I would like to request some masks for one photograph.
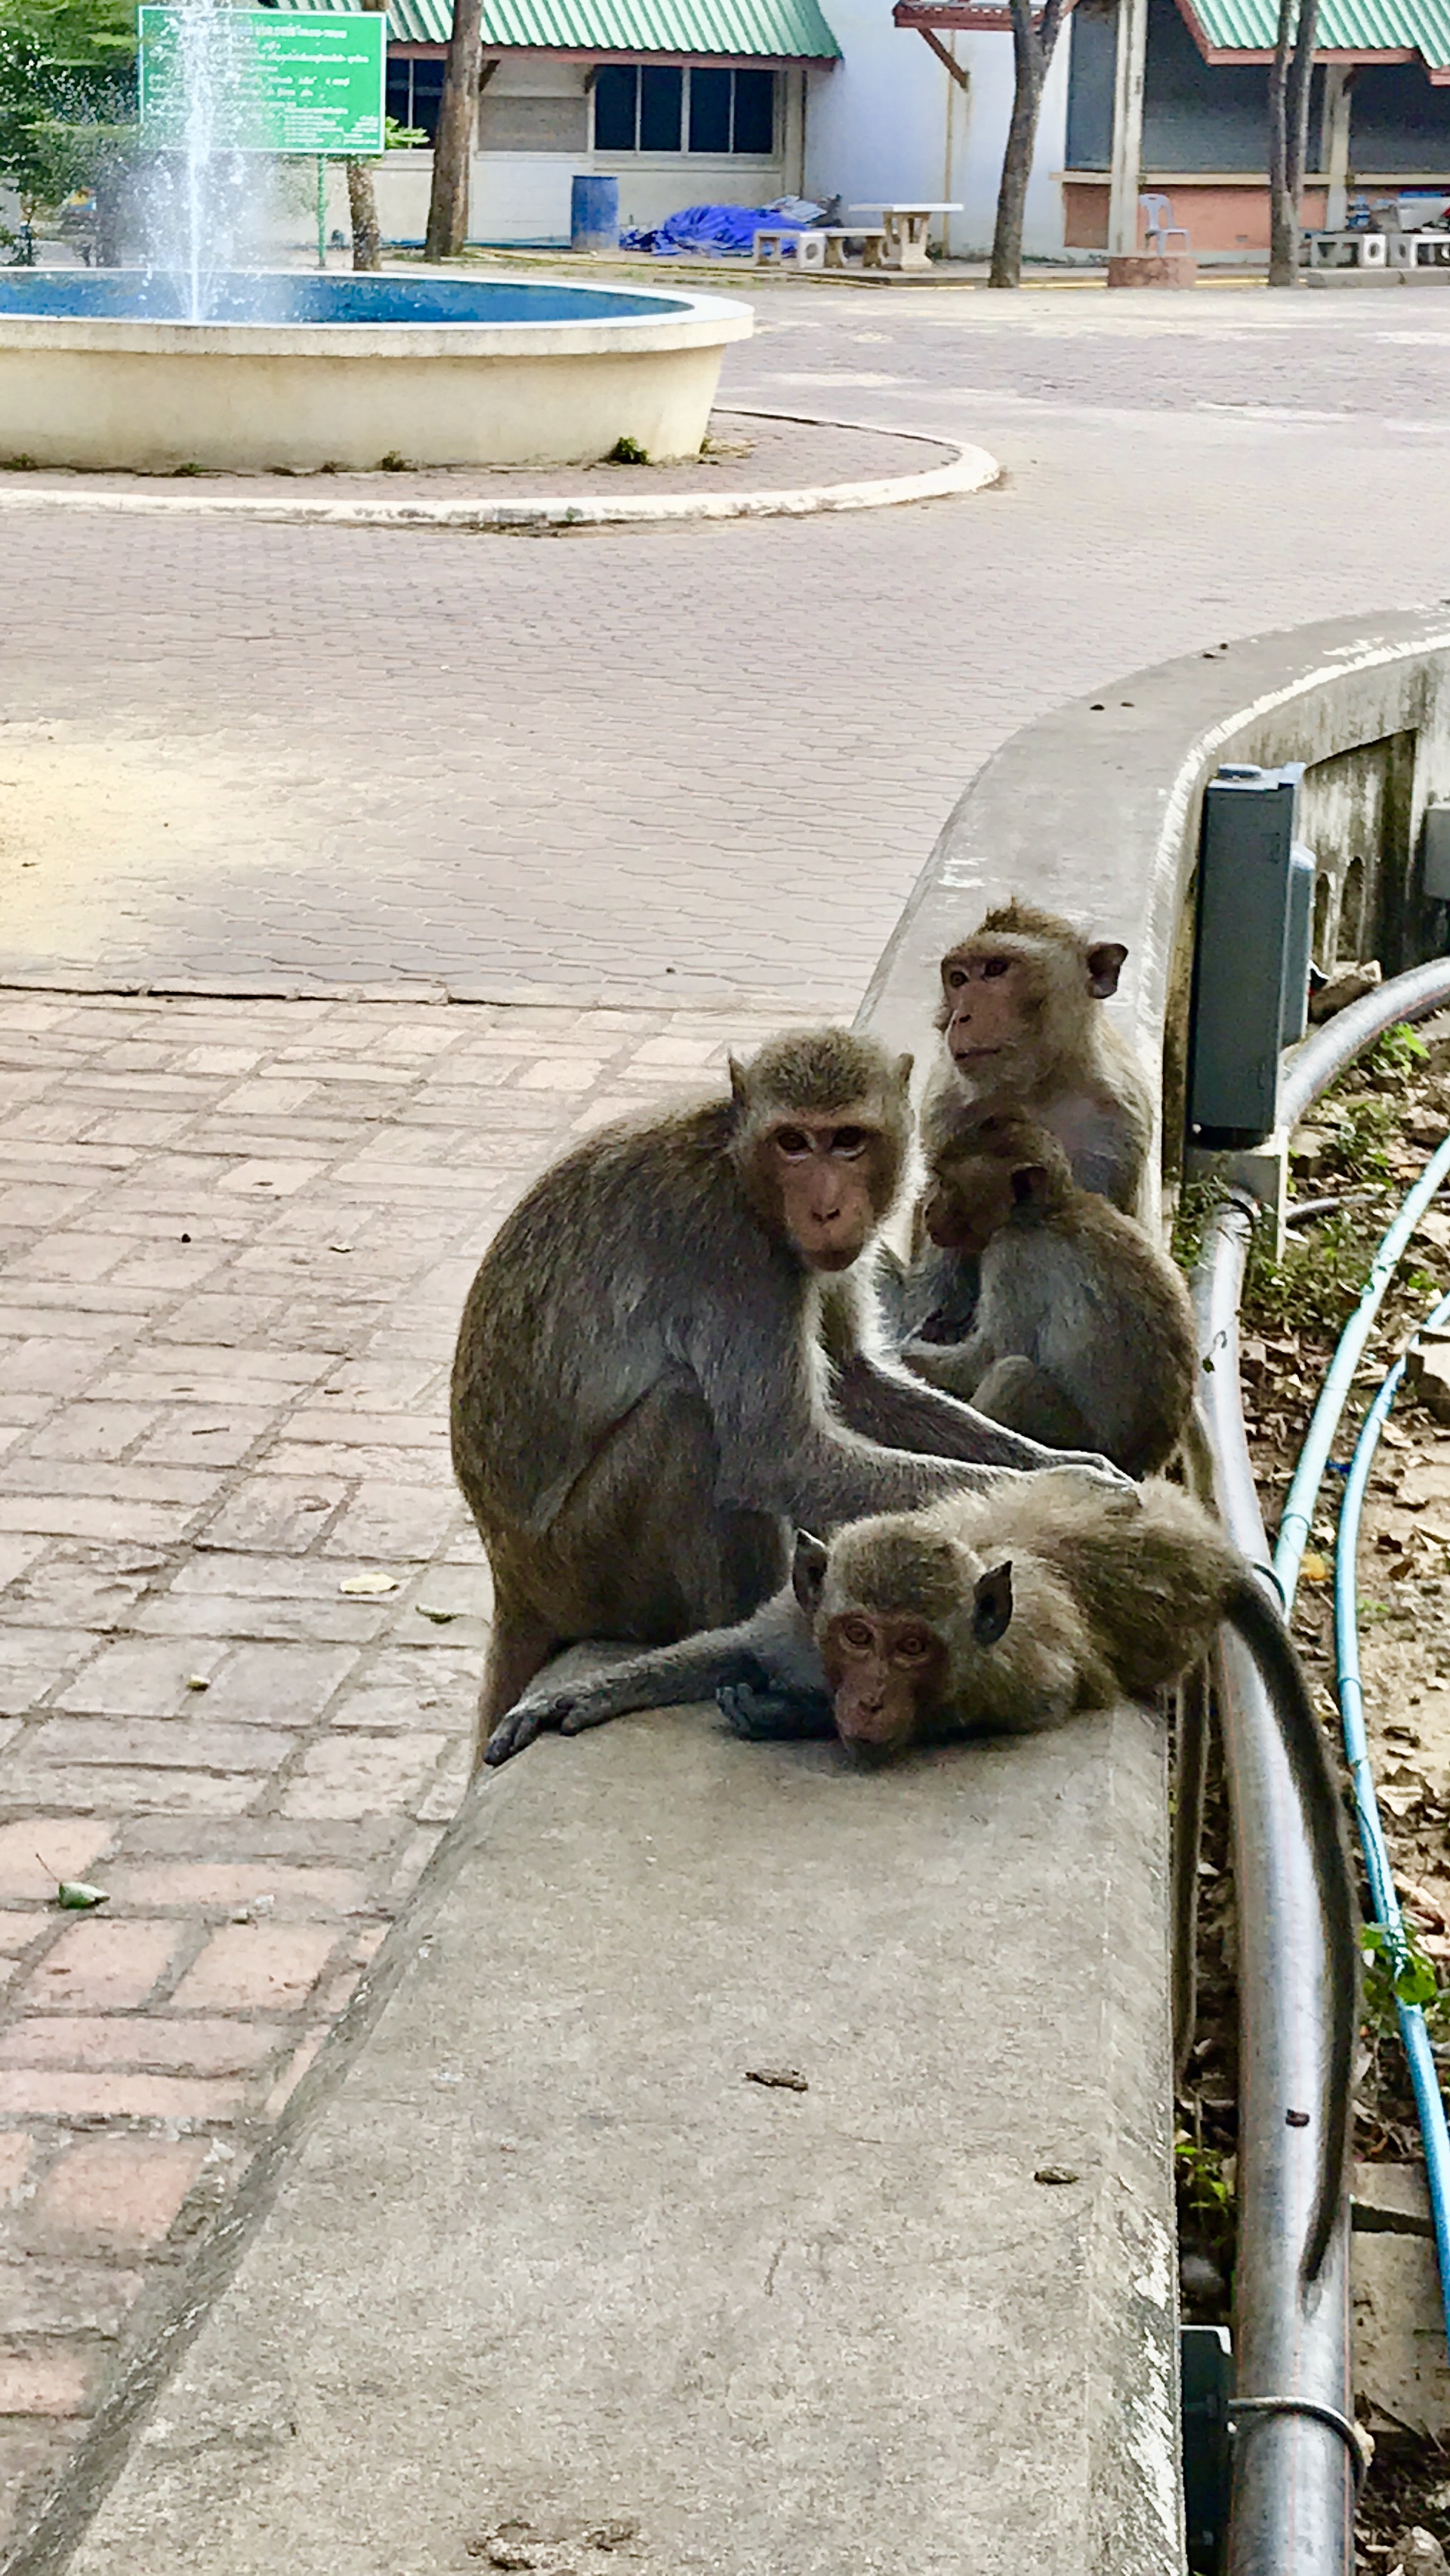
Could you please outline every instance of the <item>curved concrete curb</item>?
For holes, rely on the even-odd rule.
[[[1001,466],[987,450],[927,433],[893,430],[884,434],[949,451],[949,463],[913,474],[765,492],[635,494],[599,501],[544,495],[501,501],[376,502],[353,499],[319,500],[274,496],[107,492],[53,488],[0,491],[0,511],[51,508],[159,515],[190,514],[278,523],[474,531],[539,527],[580,528],[693,520],[808,516],[826,512],[883,508],[982,491],[1001,480]],[[877,425],[741,405],[717,407],[732,417],[797,421],[807,425],[883,434]]]

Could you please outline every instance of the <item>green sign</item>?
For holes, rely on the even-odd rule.
[[[329,13],[237,8],[194,0],[189,7],[143,5],[139,10],[140,107],[143,138],[152,149],[182,150],[192,132],[208,130],[211,148],[284,154],[371,156],[384,151],[387,18],[383,13]]]

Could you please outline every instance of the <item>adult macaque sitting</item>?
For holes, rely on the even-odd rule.
[[[1188,1294],[1178,1269],[1141,1226],[1099,1196],[1075,1185],[1067,1156],[1051,1132],[1007,1102],[981,1103],[929,1157],[929,1185],[917,1214],[917,1241],[908,1290],[920,1307],[939,1303],[899,1354],[918,1374],[997,1419],[1052,1445],[1096,1445],[1129,1474],[1140,1477],[1166,1465],[1188,1429],[1198,1377],[1196,1328]],[[955,1318],[964,1302],[954,1274],[970,1264],[975,1295],[971,1324],[963,1338],[955,1338]]]
[[[1130,1214],[1137,1208],[1153,1127],[1152,1095],[1132,1049],[1101,1008],[1116,991],[1127,950],[1119,941],[1087,941],[1070,923],[1017,898],[987,913],[976,931],[942,957],[942,998],[937,1020],[945,1044],[922,1107],[922,1141],[928,1152],[951,1136],[983,1098],[1007,1098],[1053,1133],[1069,1159],[1075,1181]]]
[[[505,1222],[481,1264],[463,1314],[452,1381],[453,1463],[491,1560],[496,1609],[480,1714],[484,1739],[558,1648],[592,1636],[659,1644],[748,1615],[782,1580],[792,1522],[825,1527],[983,1484],[993,1470],[1058,1464],[1051,1453],[940,1393],[868,1347],[868,1321],[852,1317],[846,1277],[885,1219],[898,1187],[909,1137],[909,1057],[897,1059],[845,1031],[786,1035],[731,1072],[729,1092],[703,1106],[597,1132],[544,1175]],[[831,1280],[834,1387],[820,1341],[821,1281]]]

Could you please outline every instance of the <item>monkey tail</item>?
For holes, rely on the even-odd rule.
[[[1327,2254],[1341,2202],[1350,2131],[1352,2075],[1357,2030],[1359,1969],[1358,1912],[1346,1853],[1342,1806],[1321,1731],[1284,1618],[1257,1579],[1246,1571],[1236,1577],[1225,1604],[1225,1615],[1252,1655],[1271,1700],[1279,1733],[1302,1804],[1319,1894],[1329,1978],[1331,2018],[1329,2057],[1321,2116],[1322,2152],[1318,2187],[1301,2262],[1301,2278],[1306,2289],[1317,2279]]]

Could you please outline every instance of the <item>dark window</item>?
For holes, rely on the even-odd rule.
[[[678,66],[641,66],[639,148],[643,152],[678,153],[681,149],[683,73]]]
[[[638,68],[632,65],[607,64],[599,67],[594,86],[594,149],[603,152],[634,151],[637,147]]]
[[[425,131],[431,143],[436,137],[440,114],[445,68],[443,60],[419,59],[412,64],[412,103],[409,124]]]
[[[1450,90],[1431,86],[1419,62],[1406,64],[1366,64],[1359,70],[1352,93],[1351,159],[1355,170],[1379,173],[1418,172],[1437,175],[1450,167]]]
[[[774,147],[774,72],[739,70],[734,75],[734,116],[732,146],[734,153],[769,156]]]
[[[730,149],[732,73],[727,69],[694,67],[690,74],[689,149],[692,153],[727,154]]]
[[[739,70],[703,65],[688,70],[688,118],[685,113],[687,71],[682,67],[656,64],[628,65],[611,64],[598,67],[594,83],[593,149],[602,153],[636,151],[678,155],[687,124],[689,153],[770,157],[775,147],[775,73],[771,70]]]
[[[1116,62],[1116,11],[1101,4],[1101,0],[1079,0],[1071,19],[1066,148],[1067,167],[1073,171],[1110,170],[1111,144]]]
[[[410,108],[410,65],[406,59],[391,60],[387,62],[385,101],[387,116],[406,128],[411,123]]]

